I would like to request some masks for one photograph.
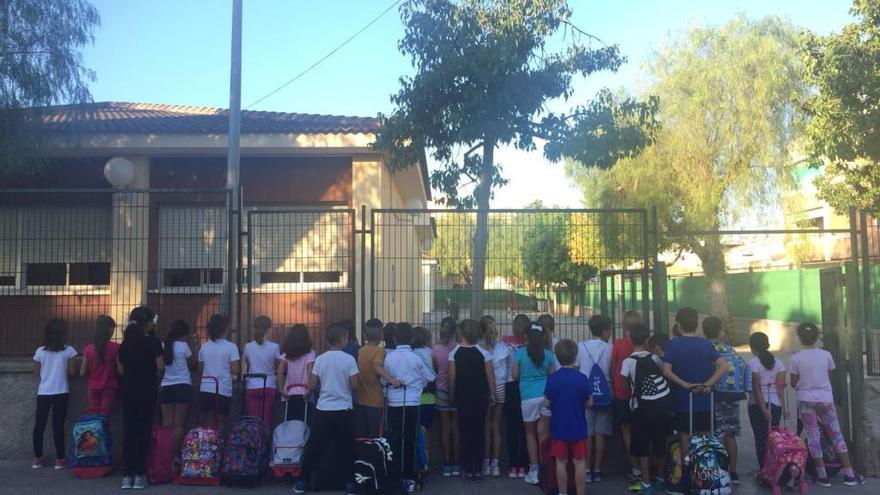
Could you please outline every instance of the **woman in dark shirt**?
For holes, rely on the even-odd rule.
[[[147,336],[147,324],[135,321],[125,329],[123,342],[118,352],[117,366],[120,377],[120,394],[123,412],[123,441],[124,475],[122,483],[122,489],[133,488],[137,489],[144,488],[147,484],[145,472],[146,458],[149,447],[151,431],[158,393],[159,377],[164,368],[163,350],[158,340]]]

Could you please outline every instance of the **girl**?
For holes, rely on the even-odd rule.
[[[455,405],[451,402],[448,373],[450,352],[455,345],[457,330],[457,324],[454,319],[447,317],[442,320],[437,342],[431,350],[431,358],[436,374],[436,390],[435,407],[439,416],[441,433],[441,448],[444,465],[442,471],[444,477],[460,476],[460,468],[457,463],[459,448],[459,437],[457,425],[457,417]]]
[[[289,401],[287,405],[287,416],[284,420],[305,420],[305,402],[309,389],[309,380],[316,357],[308,329],[304,324],[295,324],[290,330],[283,344],[281,359],[277,367],[277,383],[280,392],[285,400]]]
[[[244,350],[244,359],[247,365],[247,373],[252,374],[262,374],[267,376],[265,382],[260,378],[248,378],[246,385],[247,414],[262,418],[264,424],[267,428],[271,426],[271,416],[277,387],[276,376],[275,372],[281,362],[280,348],[278,344],[265,339],[266,332],[273,326],[270,318],[266,316],[259,316],[254,320],[253,331],[254,340],[246,344]]]
[[[832,486],[825,470],[820,438],[820,425],[824,426],[826,433],[830,439],[844,472],[844,486],[855,486],[865,483],[865,478],[853,470],[845,441],[841,429],[834,404],[829,372],[836,367],[830,352],[816,347],[819,333],[818,327],[812,323],[803,323],[797,327],[797,334],[803,349],[792,356],[790,364],[791,374],[791,385],[796,390],[800,418],[804,425],[809,451],[817,472],[817,484],[826,487]]]
[[[158,391],[160,373],[164,370],[165,363],[161,346],[157,339],[148,336],[149,323],[133,321],[125,330],[122,344],[119,350],[117,361],[117,370],[120,376],[120,394],[123,411],[123,441],[124,475],[122,482],[122,489],[144,489],[147,484],[145,470]],[[143,307],[140,316],[142,321],[153,322],[156,315],[148,308]]]
[[[522,416],[525,423],[526,440],[529,462],[529,471],[523,480],[529,484],[535,485],[539,483],[538,475],[539,464],[538,449],[547,436],[549,424],[547,416],[543,413],[543,394],[547,378],[558,367],[555,357],[551,351],[544,347],[547,340],[545,328],[538,324],[532,324],[527,333],[527,346],[516,350],[512,372],[514,379],[520,382],[520,389]]]
[[[238,374],[240,369],[240,355],[237,346],[225,339],[229,324],[228,319],[222,315],[216,314],[211,316],[207,324],[207,332],[210,340],[201,346],[198,353],[199,369],[201,380],[199,399],[201,413],[207,416],[215,414],[214,422],[222,432],[225,427],[227,418],[231,408],[233,385],[233,375]],[[204,380],[204,376],[215,378],[216,383],[212,380]]]
[[[765,333],[757,332],[751,335],[749,341],[751,352],[755,356],[748,364],[752,377],[752,388],[748,403],[748,411],[750,423],[754,434],[756,454],[760,468],[764,468],[764,457],[769,426],[778,427],[781,419],[782,406],[781,397],[784,397],[785,377],[785,366],[781,360],[777,360],[769,350],[769,338]]]
[[[387,322],[383,329],[383,338],[385,346],[386,351],[390,351],[395,348],[394,335],[396,326],[394,322]]]
[[[343,350],[357,360],[358,352],[360,347],[357,336],[355,322],[350,319],[343,319],[338,322],[339,325],[347,330],[348,336],[348,342]]]
[[[434,382],[429,382],[424,388],[421,397],[419,414],[420,422],[424,435],[424,449],[420,454],[424,466],[428,466],[428,455],[430,450],[431,432],[434,420],[434,413],[436,402],[436,378]],[[432,341],[430,332],[426,327],[418,326],[413,329],[413,334],[412,347],[414,352],[421,357],[426,367],[431,369],[436,373],[436,369],[433,364],[432,353]]]
[[[463,342],[450,353],[448,375],[451,396],[458,408],[458,424],[463,444],[461,452],[463,473],[466,481],[481,481],[483,477],[480,460],[484,451],[485,433],[485,423],[488,407],[494,403],[494,394],[495,386],[491,355],[476,345],[482,333],[480,323],[475,320],[468,319],[463,321],[461,327]]]
[[[496,477],[500,476],[500,468],[499,461],[501,445],[501,417],[504,410],[505,398],[505,388],[508,377],[508,366],[512,359],[511,347],[506,343],[499,341],[499,332],[495,320],[490,316],[484,316],[480,321],[485,339],[486,350],[491,354],[495,387],[494,391],[494,403],[489,408],[486,418],[485,435],[485,447],[483,463],[483,475]]]
[[[35,470],[44,466],[43,451],[43,434],[48,421],[50,408],[52,412],[52,430],[56,450],[55,469],[63,469],[66,465],[64,424],[69,401],[69,386],[68,375],[74,374],[76,351],[72,346],[67,345],[67,322],[61,319],[51,319],[44,329],[43,345],[37,349],[33,357],[34,363],[34,371],[40,378],[37,394],[36,420],[32,435],[34,456],[32,466]]]
[[[96,320],[95,332],[93,342],[85,346],[83,353],[84,357],[79,374],[88,377],[87,392],[87,402],[90,409],[100,410],[103,415],[109,417],[115,407],[118,384],[116,368],[116,360],[120,344],[111,341],[116,325],[115,321],[109,316],[101,315]]]
[[[193,399],[193,390],[190,370],[196,366],[196,356],[193,350],[190,329],[186,323],[180,320],[172,322],[171,328],[165,336],[163,354],[163,361],[165,370],[161,383],[161,388],[159,396],[163,425],[172,427],[177,445],[182,441],[185,431],[188,408]]]
[[[507,375],[508,379],[505,385],[505,404],[504,411],[507,434],[508,457],[509,467],[509,478],[524,478],[528,470],[527,466],[528,461],[519,387],[519,382],[513,377],[512,370],[516,350],[526,345],[526,334],[531,324],[529,318],[523,314],[518,314],[512,321],[512,334],[504,338],[504,342],[509,348],[509,353],[511,357],[508,361]]]

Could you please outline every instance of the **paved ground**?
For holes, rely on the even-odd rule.
[[[8,495],[62,494],[69,495],[92,495],[118,491],[119,476],[113,476],[98,480],[78,480],[69,472],[49,469],[31,470],[27,462],[15,462],[1,461],[0,466],[0,493]],[[540,491],[536,487],[527,486],[521,481],[503,478],[488,480],[480,484],[466,484],[458,479],[444,478],[436,474],[429,477],[422,491],[423,495],[475,495],[482,494],[539,495]],[[148,488],[147,493],[158,494],[170,494],[247,493],[288,494],[292,493],[290,482],[268,482],[261,487],[253,490],[242,488],[212,488],[159,485]],[[880,485],[880,479],[871,479],[865,486],[853,488],[843,486],[839,477],[831,489],[814,486],[810,487],[811,493],[828,494],[843,492],[855,495],[876,494]],[[626,484],[621,480],[608,479],[599,484],[587,485],[587,493],[597,495],[626,494]],[[737,495],[770,494],[769,490],[756,487],[753,483],[745,482],[734,490]]]

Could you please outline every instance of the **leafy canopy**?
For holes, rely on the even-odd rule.
[[[826,172],[815,181],[820,196],[841,212],[852,206],[877,210],[880,206],[880,110],[877,104],[880,97],[880,0],[855,0],[851,12],[858,21],[848,25],[839,33],[826,36],[806,34],[802,43],[805,79],[815,90],[805,102],[805,108],[810,117],[806,130],[808,153],[827,162]]]
[[[541,212],[532,219],[523,239],[522,253],[524,272],[529,279],[544,285],[563,285],[570,289],[583,288],[589,280],[596,276],[598,269],[589,263],[573,261],[570,242],[572,236],[571,215],[552,212]]]

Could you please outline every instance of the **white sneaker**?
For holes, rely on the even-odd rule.
[[[130,489],[132,489],[133,485],[133,477],[131,476],[124,476],[122,479],[121,485],[121,489],[125,490]]]
[[[530,470],[524,479],[524,482],[531,485],[535,485],[539,484],[539,480],[538,471],[536,470]]]
[[[588,483],[592,483],[592,474],[591,470],[588,469],[586,472],[585,478],[585,482]]]
[[[490,460],[488,459],[484,459],[482,467],[482,472],[483,476],[487,476],[487,477],[491,475],[491,467]]]

